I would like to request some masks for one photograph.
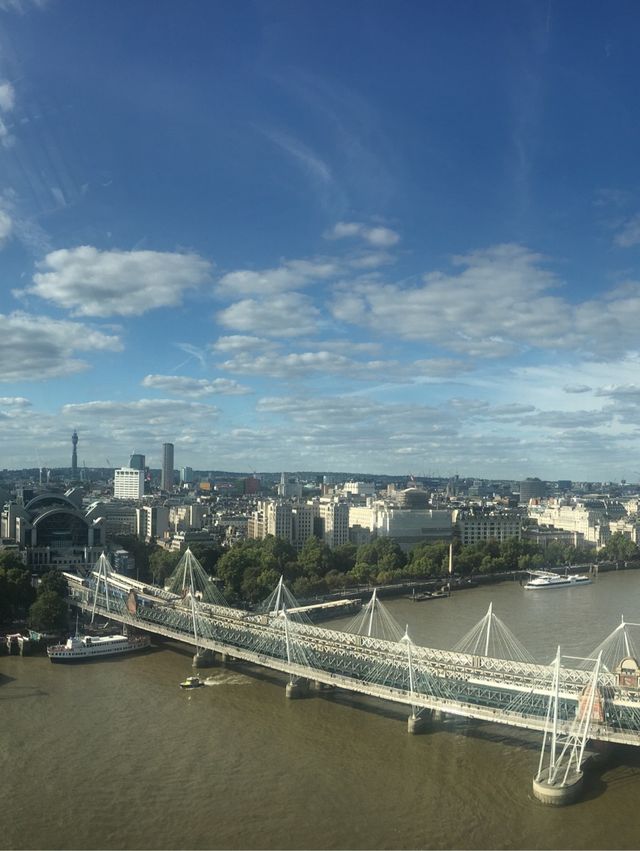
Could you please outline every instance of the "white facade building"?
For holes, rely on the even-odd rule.
[[[456,527],[459,533],[462,545],[468,545],[483,541],[493,540],[503,542],[512,538],[521,539],[522,533],[522,524],[520,518],[516,516],[489,514],[458,516],[456,523]]]
[[[114,471],[114,499],[137,500],[143,499],[144,491],[144,471],[132,468],[121,468]]]

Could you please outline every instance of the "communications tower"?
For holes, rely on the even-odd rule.
[[[77,480],[78,476],[77,449],[78,439],[77,430],[76,432],[75,428],[71,438],[73,447],[72,451],[71,466],[71,476],[73,480]]]

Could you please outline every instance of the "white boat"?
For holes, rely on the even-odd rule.
[[[581,574],[561,576],[550,572],[540,571],[529,572],[532,577],[523,587],[527,590],[534,590],[552,588],[574,587],[581,585],[591,584],[592,580],[588,575]]]
[[[107,636],[81,636],[77,634],[75,636],[68,638],[65,644],[47,646],[47,654],[52,663],[61,663],[74,662],[118,655],[144,649],[150,646],[150,636],[129,637],[122,634]]]

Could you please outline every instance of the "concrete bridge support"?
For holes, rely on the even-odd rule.
[[[317,680],[313,680],[309,682],[309,687],[311,691],[317,693],[321,693],[327,691],[333,690],[335,687],[329,684]]]
[[[212,667],[215,663],[214,652],[209,649],[202,649],[194,654],[192,664],[194,668],[205,668]]]
[[[286,690],[285,694],[287,699],[298,699],[307,696],[309,688],[309,684],[308,680],[300,678],[301,679],[293,679],[288,682],[286,686]]]
[[[418,713],[414,713],[408,717],[407,724],[407,730],[410,735],[415,735],[424,732],[430,724],[432,715],[431,711],[426,709]]]
[[[564,806],[575,802],[579,797],[582,790],[583,780],[583,776],[582,771],[569,775],[563,783],[554,782],[549,782],[548,777],[549,771],[545,770],[538,776],[533,778],[533,794],[538,800],[547,805],[556,806]]]

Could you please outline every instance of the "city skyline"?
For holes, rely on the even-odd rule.
[[[0,429],[4,469],[70,466],[70,435],[78,430],[78,467],[123,466],[132,452],[145,453],[148,467],[162,467],[162,445],[173,442],[177,468],[245,470],[371,470],[373,474],[454,476],[507,479],[638,481],[640,363],[637,330],[640,313],[640,173],[636,155],[640,120],[634,85],[640,64],[634,42],[637,7],[628,1],[578,14],[570,4],[381,3],[158,4],[152,21],[142,0],[115,7],[106,1],[0,0],[0,263],[2,267]]]

